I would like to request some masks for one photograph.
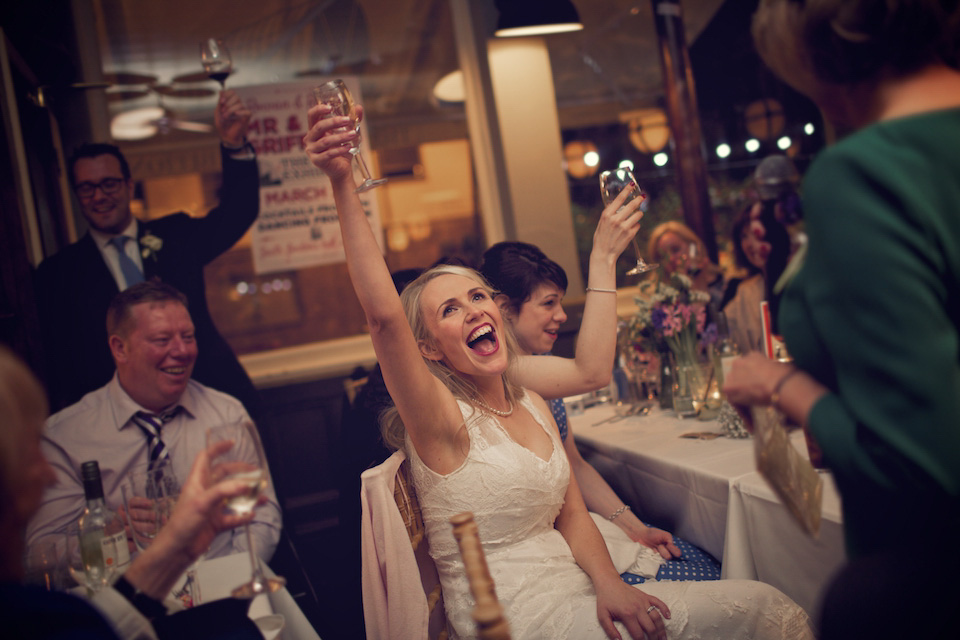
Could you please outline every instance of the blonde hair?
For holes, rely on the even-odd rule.
[[[17,485],[17,478],[22,472],[22,454],[29,438],[36,436],[48,414],[48,405],[46,395],[38,380],[20,358],[4,346],[0,344],[0,418],[3,422],[0,426],[0,488],[0,522],[7,516],[3,511],[11,506],[11,489]]]
[[[705,246],[701,239],[686,224],[671,219],[656,226],[651,233],[648,243],[648,258],[653,262],[659,262],[664,258],[660,253],[658,245],[661,238],[668,233],[675,233],[687,242],[695,244],[697,248],[698,255],[704,256],[707,255]]]
[[[457,275],[476,281],[492,298],[493,292],[491,286],[479,273],[472,269],[456,265],[440,265],[425,272],[403,289],[400,299],[415,339],[433,346],[436,342],[428,329],[421,303],[422,293],[429,282],[443,275]],[[424,358],[425,363],[433,375],[439,379],[456,398],[472,404],[479,397],[479,392],[475,385],[460,376],[458,372],[448,367],[444,362]],[[385,444],[392,449],[403,449],[405,438],[405,427],[394,404],[381,413],[380,420],[382,437]],[[502,376],[507,398],[515,403],[522,393],[521,387],[511,380],[509,373],[516,361],[517,344],[511,331],[505,330],[500,332],[499,338],[506,346],[508,357],[508,369]]]

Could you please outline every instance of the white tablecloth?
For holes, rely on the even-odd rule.
[[[204,561],[199,564],[198,571],[202,602],[208,602],[230,596],[231,589],[249,580],[251,576],[251,567],[249,555],[245,552]],[[260,617],[274,613],[283,614],[285,621],[285,625],[279,636],[279,640],[320,640],[318,635],[285,587],[275,593],[258,595],[252,602],[249,611],[249,616],[255,620]],[[270,576],[274,575],[268,566],[263,565],[264,572]]]
[[[614,415],[613,407],[601,405],[568,419],[581,452],[643,520],[661,526],[722,560],[722,577],[757,579],[778,587],[817,619],[820,594],[844,559],[839,496],[830,476],[826,473],[820,538],[814,540],[799,527],[756,470],[753,439],[736,440],[724,437],[708,440],[680,438],[686,432],[720,432],[718,422],[676,418],[672,411],[653,410],[649,415],[596,424]],[[795,446],[806,454],[801,431],[791,436]]]
[[[731,488],[722,570],[722,578],[757,579],[779,588],[807,611],[815,621],[819,622],[821,598],[833,575],[844,563],[845,558],[840,498],[830,473],[821,474],[824,484],[821,521],[819,535],[814,538],[801,529],[759,473],[755,472],[738,478]],[[791,437],[795,448],[806,450],[802,433],[798,432]]]

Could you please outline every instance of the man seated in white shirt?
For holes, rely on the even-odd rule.
[[[107,312],[108,343],[117,369],[110,383],[86,395],[80,401],[56,413],[46,421],[41,447],[56,475],[57,482],[44,491],[41,506],[27,526],[27,543],[56,531],[79,518],[85,506],[81,467],[85,461],[98,460],[106,504],[117,512],[122,506],[121,484],[131,468],[167,456],[178,478],[185,479],[195,456],[205,448],[207,428],[250,419],[240,401],[190,379],[199,350],[185,296],[171,286],[157,281],[147,281],[126,289],[115,297]],[[272,557],[281,533],[281,511],[271,482],[265,493],[268,501],[257,508],[251,528],[256,554],[266,562]],[[214,538],[205,557],[212,558],[247,550],[247,543],[242,529],[224,531]]]
[[[210,638],[207,622],[212,618],[222,633],[216,637],[243,638],[262,637],[247,616],[245,607],[233,607],[229,599],[195,608],[189,614],[208,608],[199,625],[197,615],[179,621],[177,616],[168,616],[163,602],[183,572],[204,550],[217,533],[246,523],[253,515],[234,516],[222,509],[224,499],[249,492],[243,481],[231,480],[209,485],[208,451],[200,451],[181,489],[181,496],[168,522],[147,549],[135,559],[121,577],[92,596],[90,604],[70,594],[22,584],[24,577],[24,526],[40,504],[42,490],[57,478],[41,452],[41,430],[48,406],[41,386],[22,361],[0,344],[0,415],[4,415],[4,426],[0,433],[0,612],[5,637],[40,640],[84,637],[91,640],[140,640]]]

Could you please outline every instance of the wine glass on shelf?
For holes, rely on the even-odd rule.
[[[318,103],[327,105],[332,107],[331,116],[346,116],[353,120],[354,128],[358,135],[354,140],[350,151],[356,159],[363,181],[356,189],[357,193],[363,192],[381,185],[388,181],[384,178],[374,179],[369,171],[360,151],[360,122],[357,115],[356,104],[352,95],[343,80],[337,79],[318,86],[314,88],[314,95]]]
[[[253,511],[262,492],[266,490],[269,480],[268,465],[260,439],[252,422],[243,421],[210,427],[206,433],[207,450],[211,451],[210,466],[210,480],[215,483],[227,480],[240,480],[247,484],[249,491],[227,499],[224,507],[235,515],[246,515]],[[252,569],[252,577],[250,581],[234,589],[232,595],[238,598],[252,598],[262,593],[277,591],[285,585],[285,579],[281,577],[269,578],[264,575],[255,551],[249,523],[244,525]],[[230,447],[220,444],[226,441],[230,443]]]
[[[231,55],[223,40],[212,38],[204,39],[200,44],[200,54],[201,60],[204,70],[210,78],[219,82],[222,89],[225,88],[225,81],[232,71],[232,60]]]
[[[648,196],[645,191],[640,188],[631,170],[624,167],[620,167],[614,170],[604,171],[599,176],[600,187],[603,200],[605,206],[609,205],[625,187],[632,184],[634,188],[623,205],[638,197],[645,201]],[[635,236],[632,240],[636,256],[636,265],[628,271],[625,275],[638,275],[657,268],[659,264],[648,264],[644,260],[637,240]]]

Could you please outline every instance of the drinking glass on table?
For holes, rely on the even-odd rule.
[[[388,181],[384,178],[374,179],[366,165],[360,150],[360,120],[357,113],[356,104],[352,95],[343,80],[337,79],[323,84],[314,88],[314,96],[319,104],[325,104],[333,108],[330,116],[345,116],[352,119],[354,128],[358,135],[351,144],[351,153],[357,161],[363,181],[356,189],[357,193],[363,192],[381,185]]]
[[[40,538],[27,547],[24,554],[24,583],[42,587],[49,591],[62,589],[62,583],[60,567],[60,558],[63,545],[62,536],[48,535]]]
[[[629,185],[633,185],[633,190],[625,201],[624,205],[638,197],[646,200],[648,196],[639,186],[631,170],[623,167],[614,170],[602,172],[599,177],[600,187],[604,205],[609,205],[619,194],[625,188]],[[642,252],[635,236],[632,240],[636,256],[636,265],[628,271],[625,275],[637,275],[658,268],[659,264],[647,264],[642,257]]]
[[[99,547],[95,549],[85,549],[78,523],[71,523],[62,530],[65,547],[65,562],[69,576],[75,584],[86,588],[90,594],[98,591],[113,581],[116,571],[116,566],[112,561],[103,559],[117,558],[116,542],[112,536],[106,536],[94,542]]]
[[[212,38],[204,39],[200,44],[200,54],[201,60],[204,70],[210,78],[219,82],[222,89],[225,88],[225,81],[232,71],[232,58],[228,49],[223,40]]]
[[[207,450],[211,451],[210,464],[210,480],[215,483],[227,480],[241,480],[248,485],[249,491],[226,500],[225,508],[235,515],[247,515],[254,509],[262,492],[267,488],[269,477],[267,461],[258,435],[252,422],[242,421],[212,427],[207,430],[206,437]],[[252,569],[252,577],[250,581],[234,589],[232,595],[238,598],[252,598],[261,593],[277,591],[286,584],[282,577],[267,578],[262,571],[254,546],[249,523],[244,525]],[[223,450],[213,456],[212,448],[216,451],[218,446]],[[224,448],[223,441],[229,442],[231,446]]]

